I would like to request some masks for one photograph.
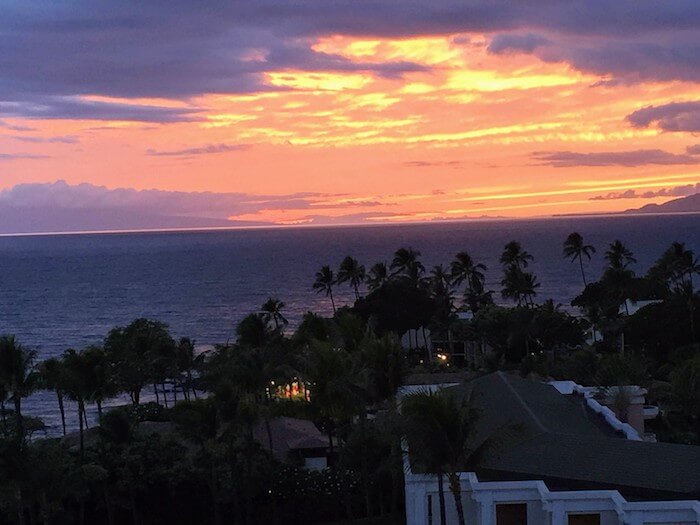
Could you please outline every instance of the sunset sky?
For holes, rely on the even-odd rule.
[[[0,205],[6,209],[142,213],[292,224],[315,224],[455,219],[485,216],[517,217],[618,211],[700,192],[700,3],[696,0],[541,1],[437,0],[377,0],[367,1],[299,0],[102,2],[98,1],[34,2],[11,0],[0,4]]]

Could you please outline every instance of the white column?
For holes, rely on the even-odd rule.
[[[493,497],[490,492],[481,492],[474,493],[474,498],[478,505],[479,521],[480,525],[496,525],[495,512]]]

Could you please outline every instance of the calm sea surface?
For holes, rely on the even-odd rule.
[[[140,233],[0,238],[0,333],[14,333],[23,344],[36,348],[41,358],[57,355],[70,347],[79,348],[100,341],[112,326],[125,324],[140,316],[168,322],[174,336],[191,336],[202,347],[233,338],[235,324],[247,313],[257,310],[267,297],[277,297],[286,303],[286,314],[293,327],[307,310],[329,314],[330,304],[311,289],[315,272],[324,263],[336,268],[346,254],[357,258],[368,267],[377,261],[390,261],[395,248],[409,246],[421,251],[427,269],[439,263],[448,264],[455,253],[464,249],[488,266],[487,285],[498,291],[500,278],[498,260],[503,244],[515,238],[535,257],[533,268],[542,284],[538,295],[568,305],[581,288],[580,269],[561,257],[562,242],[569,232],[578,231],[599,250],[586,269],[592,278],[600,274],[606,244],[619,237],[633,250],[638,261],[635,269],[642,274],[669,243],[679,239],[700,254],[700,216],[656,216],[648,217],[570,218],[542,220],[387,226],[160,233]],[[45,419],[56,431],[55,402],[51,394],[37,394],[27,401],[28,411]],[[350,287],[337,290],[340,305],[352,301]]]

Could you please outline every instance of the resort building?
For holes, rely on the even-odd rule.
[[[314,470],[322,470],[328,467],[329,445],[328,438],[321,433],[312,421],[288,417],[276,417],[267,422],[260,422],[253,428],[253,436],[262,447],[271,452],[273,456],[281,462]]]
[[[619,421],[613,412],[585,389],[572,382],[544,383],[501,372],[496,372],[468,382],[455,381],[443,376],[439,385],[408,385],[402,388],[401,395],[425,389],[450,388],[457,400],[469,392],[479,412],[475,432],[474,445],[508,428],[518,428],[498,447],[481,458],[477,472],[460,472],[461,498],[467,524],[494,525],[663,525],[700,525],[700,447],[646,441],[632,425]],[[412,462],[407,451],[405,484],[407,525],[440,525],[439,481],[434,473],[420,471]],[[446,524],[458,524],[455,501],[445,482]]]

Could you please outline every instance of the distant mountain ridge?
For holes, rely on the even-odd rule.
[[[651,213],[700,213],[700,193],[696,193],[688,196],[675,199],[662,204],[648,204],[637,209],[632,209],[626,210],[622,213],[628,214]]]

